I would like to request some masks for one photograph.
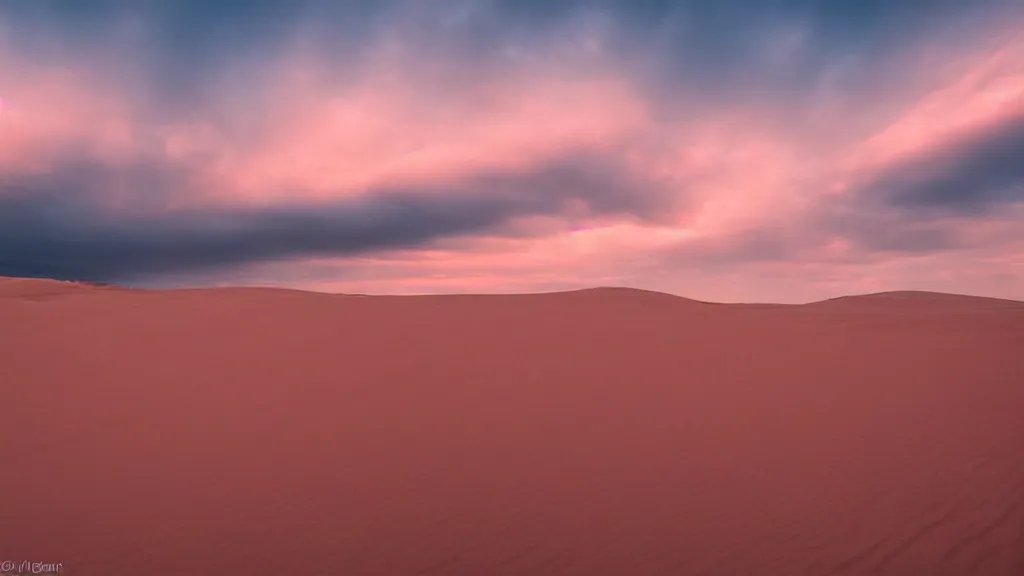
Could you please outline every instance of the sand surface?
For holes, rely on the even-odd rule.
[[[144,291],[33,280],[0,279],[0,559],[60,562],[66,575],[562,575],[894,575],[1024,575],[1024,303],[949,295],[898,293],[851,297],[800,306],[709,304],[657,293],[620,289],[509,296],[352,297],[267,289]]]

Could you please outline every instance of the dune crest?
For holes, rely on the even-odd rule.
[[[806,304],[805,306],[819,308],[832,307],[847,307],[851,309],[886,309],[895,311],[918,310],[1024,310],[1024,302],[1015,300],[924,291],[891,291],[887,292],[847,296]]]
[[[115,286],[99,283],[30,278],[17,278],[0,276],[0,298],[8,297],[23,298],[44,298],[79,293],[90,290],[117,290]]]

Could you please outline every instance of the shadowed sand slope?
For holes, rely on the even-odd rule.
[[[5,464],[0,479],[0,557],[61,562],[67,575],[301,574],[350,575],[876,575],[1024,575],[1024,303],[918,293],[859,296],[800,306],[714,305],[651,292],[611,288],[536,295],[360,297],[265,289],[136,291],[4,278],[0,282],[0,460]]]

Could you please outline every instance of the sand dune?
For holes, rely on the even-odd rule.
[[[0,558],[62,563],[66,575],[312,574],[339,575],[859,575],[1024,575],[1024,303],[922,293],[857,296],[799,306],[711,304],[640,290],[604,289],[534,295],[355,297],[266,289],[143,291],[36,280],[1,279],[0,284],[0,463]]]

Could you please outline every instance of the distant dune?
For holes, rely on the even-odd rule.
[[[531,295],[359,297],[256,288],[150,291],[42,280],[0,279],[0,505],[0,558],[60,563],[71,575],[329,575],[602,576],[1024,575],[1024,302],[913,292],[855,296],[803,305],[712,304],[641,290],[610,288]]]

